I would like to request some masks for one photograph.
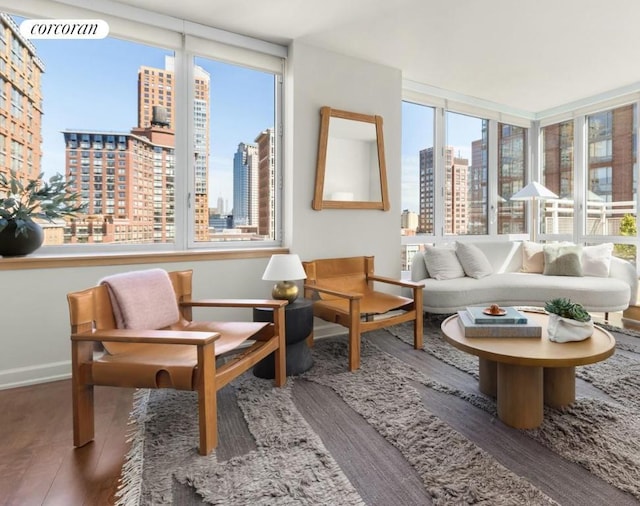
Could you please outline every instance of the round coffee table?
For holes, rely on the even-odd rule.
[[[526,312],[527,316],[542,326],[542,338],[524,337],[466,338],[456,314],[448,318],[440,325],[446,341],[460,350],[479,357],[479,390],[497,398],[498,417],[506,424],[514,428],[527,429],[539,427],[543,420],[543,404],[556,408],[569,405],[575,401],[575,367],[601,361],[614,354],[615,338],[605,330],[595,326],[593,336],[581,342],[557,343],[549,340],[546,332],[548,317],[545,313]]]

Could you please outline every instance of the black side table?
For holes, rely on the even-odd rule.
[[[306,371],[314,364],[306,339],[313,331],[313,301],[306,299],[297,299],[285,306],[286,371],[286,376],[300,374]],[[271,379],[275,378],[275,358],[273,353],[254,366],[253,371],[254,375],[261,378]],[[253,321],[258,322],[273,322],[273,308],[253,308]]]

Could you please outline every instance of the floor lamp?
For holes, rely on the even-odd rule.
[[[532,241],[536,243],[537,235],[538,201],[548,199],[559,198],[556,194],[539,183],[535,182],[531,182],[516,193],[509,199],[512,201],[521,201],[532,200],[531,218],[531,233]]]

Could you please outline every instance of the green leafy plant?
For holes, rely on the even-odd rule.
[[[591,316],[584,308],[581,304],[572,302],[570,299],[564,298],[555,298],[545,303],[545,309],[547,312],[556,314],[562,317],[575,320],[581,322],[586,322],[591,320]]]
[[[12,170],[8,175],[0,171],[0,232],[6,228],[10,223],[15,223],[16,228],[15,236],[22,234],[28,238],[28,225],[35,219],[50,221],[65,216],[72,216],[86,210],[86,204],[80,202],[80,195],[73,191],[73,182],[64,180],[63,176],[58,173],[45,180],[43,172],[34,179],[26,179],[18,177],[17,173]]]

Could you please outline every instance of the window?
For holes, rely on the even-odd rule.
[[[488,157],[488,120],[481,119],[447,111],[445,116],[446,128],[446,144],[444,149],[445,191],[445,234],[460,235],[488,234],[487,207],[488,202],[487,187]]]
[[[574,238],[574,228],[585,243],[616,242],[614,254],[635,261],[637,235],[636,218],[637,179],[636,114],[637,104],[629,104],[583,116],[579,116],[574,120],[543,127],[543,138],[544,154],[543,165],[545,185],[559,195],[560,199],[545,202],[544,230],[549,234],[564,234]],[[580,147],[576,140],[584,125],[584,164],[575,167],[574,158],[574,147],[579,152]],[[576,190],[573,181],[583,181],[584,185]],[[575,219],[578,210],[582,210],[578,224]]]
[[[25,40],[18,31],[22,18],[0,13],[0,27],[12,56],[0,84],[0,106],[11,112],[6,145],[12,149],[0,169],[31,167],[31,176],[43,171],[48,176],[60,171],[73,180],[88,206],[92,226],[83,215],[58,223],[65,244],[120,244],[125,251],[133,244],[171,250],[245,239],[247,248],[280,241],[278,165],[280,143],[278,129],[281,57],[244,50],[229,51],[223,44],[141,24],[137,41],[150,36],[149,45],[121,38],[122,34],[130,31],[129,20],[118,32],[118,19],[110,26],[113,36],[99,40]],[[234,208],[234,157],[240,143],[254,143],[260,146],[256,160],[258,170],[252,177],[252,192],[236,197],[252,209],[251,219],[235,225],[228,215]],[[217,214],[225,214],[225,229],[217,237],[209,220]],[[178,179],[184,195],[180,197],[187,206],[176,206],[176,187]],[[74,80],[69,80],[68,54],[74,54]],[[190,62],[183,57],[189,52],[202,55]],[[116,169],[119,201],[113,201]],[[77,10],[80,19],[85,13],[82,9],[68,6],[69,12]],[[229,62],[239,57],[238,65],[216,61],[216,57]],[[43,114],[42,101],[46,92],[47,114]],[[192,84],[181,79],[192,75]],[[114,58],[115,53],[128,58]],[[168,47],[157,46],[159,40]]]
[[[524,206],[523,202],[510,201],[511,196],[525,186],[527,173],[526,154],[527,150],[526,139],[527,129],[520,127],[502,123],[498,123],[498,173],[497,230],[499,234],[526,233]]]
[[[574,218],[574,121],[568,121],[550,125],[542,128],[542,139],[543,149],[542,162],[544,186],[559,196],[560,200],[547,200],[544,204],[543,220],[541,224],[543,234],[573,234]]]

